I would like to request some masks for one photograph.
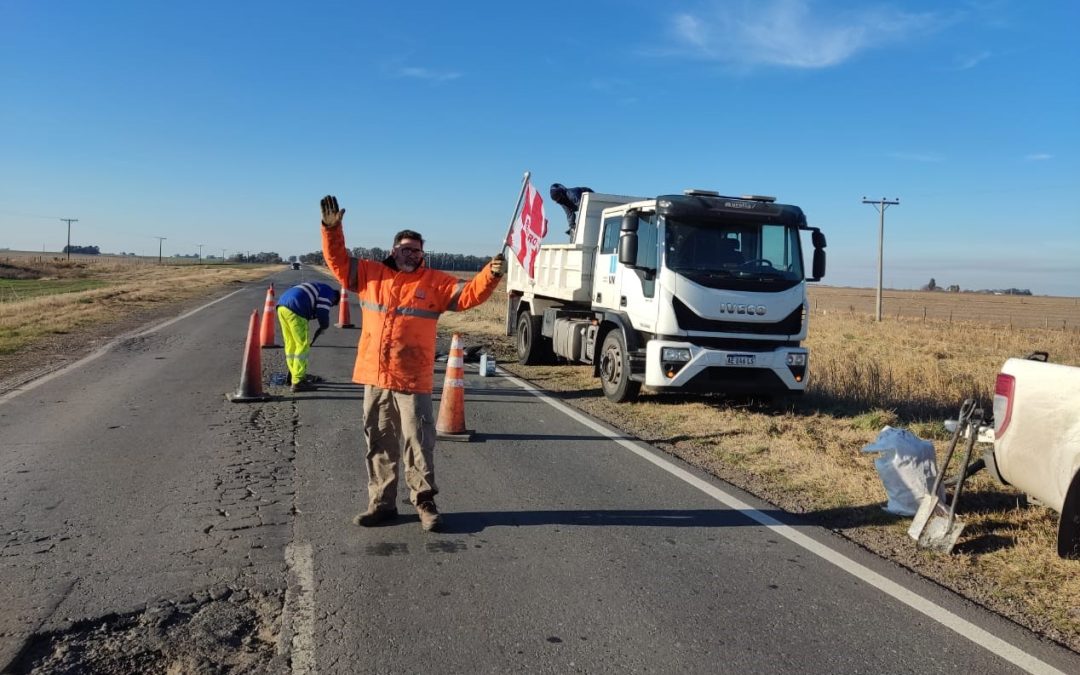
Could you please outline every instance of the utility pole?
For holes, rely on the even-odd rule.
[[[199,250],[199,256],[198,260],[201,265],[202,257],[202,251],[204,244],[198,244]]]
[[[226,249],[222,248],[221,250],[222,252],[222,256],[221,258],[223,265],[226,261]]]
[[[864,196],[861,203],[873,205],[878,212],[880,217],[879,224],[878,269],[878,278],[876,302],[876,321],[880,322],[882,319],[882,292],[883,270],[883,248],[884,216],[885,210],[891,205],[899,205],[899,197],[891,201],[882,198],[879,200],[869,200]]]
[[[70,260],[70,250],[71,246],[70,242],[70,238],[71,222],[78,222],[78,219],[60,218],[58,219],[67,223],[67,245],[66,249],[67,255],[67,260]]]
[[[154,237],[159,239],[159,266],[162,262],[162,242],[168,238],[165,237]]]

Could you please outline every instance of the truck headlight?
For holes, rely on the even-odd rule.
[[[691,358],[691,353],[689,349],[685,348],[674,348],[666,347],[662,349],[661,358],[662,362],[688,362]]]
[[[786,364],[793,377],[796,382],[803,383],[805,379],[806,375],[808,356],[807,352],[791,352],[786,354]]]

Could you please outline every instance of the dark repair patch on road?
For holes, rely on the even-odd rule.
[[[25,674],[98,672],[123,674],[170,675],[174,673],[289,673],[288,650],[280,643],[283,593],[260,594],[226,590],[214,594],[217,598],[206,596],[177,603],[163,602],[142,612],[124,615],[114,615],[78,623],[64,631],[32,636],[6,672]]]

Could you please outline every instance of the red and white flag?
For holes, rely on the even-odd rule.
[[[547,232],[547,219],[545,218],[542,198],[528,181],[519,218],[515,221],[510,233],[507,243],[514,252],[531,279],[535,277],[535,264],[541,241]]]

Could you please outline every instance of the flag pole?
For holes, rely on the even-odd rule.
[[[524,174],[518,198],[505,235],[503,239],[503,246],[500,252],[504,253],[512,232],[514,224],[518,216],[518,212],[521,207],[531,174],[531,171],[526,171]]]
[[[518,213],[522,205],[525,194],[531,175],[531,171],[526,171],[523,176],[522,183],[517,201],[506,232],[503,239],[500,252],[505,255]],[[517,300],[509,293],[507,293],[507,310],[505,320],[505,331],[508,336],[514,334],[514,322],[516,318],[517,306]]]

